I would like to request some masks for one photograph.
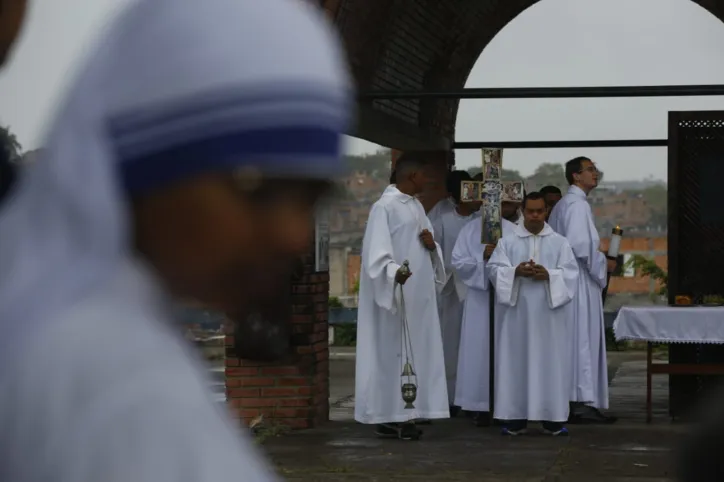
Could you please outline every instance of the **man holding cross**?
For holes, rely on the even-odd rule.
[[[438,298],[438,306],[442,335],[449,402],[452,417],[458,412],[458,407],[454,405],[455,388],[457,376],[458,357],[461,335],[461,327],[463,311],[463,302],[466,290],[464,286],[451,263],[452,259],[452,252],[462,228],[479,215],[480,202],[461,202],[461,183],[472,179],[466,171],[453,171],[448,176],[447,189],[455,203],[455,208],[431,220],[435,235],[435,239],[440,246],[442,252],[445,271],[447,276],[445,284]]]
[[[478,216],[462,228],[452,253],[451,262],[457,276],[467,289],[465,294],[457,370],[457,380],[455,392],[455,405],[467,411],[475,412],[475,424],[479,426],[488,425],[490,404],[489,395],[489,349],[490,337],[489,302],[490,296],[487,263],[495,248],[496,244],[481,244],[482,217]],[[502,218],[502,229],[504,237],[512,233],[516,225]]]
[[[487,262],[496,246],[495,242],[481,243],[481,233],[483,233],[483,222],[489,225],[500,225],[503,237],[509,235],[516,225],[501,215],[501,209],[483,209],[480,216],[471,221],[462,228],[452,253],[451,263],[459,279],[466,288],[458,361],[455,404],[465,410],[475,412],[475,424],[480,427],[489,424],[490,396],[490,305],[490,297]],[[499,195],[503,190],[503,184],[499,178],[485,179],[486,184],[496,192],[488,192],[483,189],[483,197],[492,196],[487,200],[494,206],[499,203],[509,217],[518,212],[519,204],[513,203],[502,203]],[[483,172],[491,172],[486,167],[484,161]]]

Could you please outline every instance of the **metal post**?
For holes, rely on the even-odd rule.
[[[495,398],[495,291],[491,282],[489,285],[489,334],[490,338],[489,343],[489,413],[490,425],[493,426],[495,415],[494,416]]]
[[[512,149],[529,149],[552,148],[596,148],[629,147],[668,147],[668,139],[624,139],[622,140],[580,140],[558,141],[513,141],[491,142],[480,141],[478,142],[456,142],[452,145],[454,149],[476,149],[489,148]]]
[[[468,88],[450,91],[409,91],[403,90],[393,91],[371,91],[358,93],[358,100],[404,100],[439,99],[477,99],[566,98],[609,98],[694,96],[724,96],[724,85],[718,84],[709,85],[670,85],[648,86],[603,86],[581,87],[529,87],[507,88]]]

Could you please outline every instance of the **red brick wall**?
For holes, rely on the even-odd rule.
[[[663,254],[656,255],[649,252],[667,252],[667,238],[663,237],[659,238],[649,238],[645,237],[629,238],[623,237],[620,250],[621,253],[634,252],[650,258],[653,257],[658,265],[666,270],[668,261],[667,255]],[[642,294],[657,291],[660,287],[658,283],[654,284],[652,291],[651,280],[647,277],[643,277],[637,272],[634,277],[629,278],[623,277],[612,277],[609,288],[609,294],[621,293]],[[609,245],[610,239],[601,239],[601,249],[607,250]]]
[[[294,352],[285,361],[274,363],[264,363],[238,359],[234,352],[232,335],[227,334],[226,383],[227,399],[233,414],[247,423],[256,416],[264,414],[266,420],[273,419],[278,423],[295,428],[310,428],[328,420],[329,412],[329,394],[328,307],[329,277],[328,272],[314,273],[314,255],[305,258],[304,273],[292,286],[293,323],[292,343]]]

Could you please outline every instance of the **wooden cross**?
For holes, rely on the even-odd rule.
[[[502,171],[502,149],[482,149],[482,167],[483,179],[480,191],[483,204],[481,208],[483,216],[481,239],[482,244],[496,244],[502,236],[501,205],[503,192]]]

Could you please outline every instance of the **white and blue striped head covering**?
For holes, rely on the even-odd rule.
[[[128,196],[158,188],[168,183],[207,172],[252,167],[264,174],[288,177],[327,178],[341,170],[340,137],[348,127],[351,87],[339,42],[319,11],[301,0],[139,0],[120,15],[81,71],[51,129],[43,156],[27,171],[0,213],[0,320],[4,327],[32,323],[85,297],[93,287],[107,280],[132,254]]]

